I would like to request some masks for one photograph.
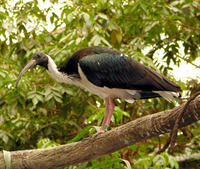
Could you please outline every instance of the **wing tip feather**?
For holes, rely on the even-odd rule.
[[[153,92],[158,94],[166,100],[170,102],[174,102],[175,100],[175,98],[180,97],[181,97],[180,93],[178,92],[164,91],[153,91]]]

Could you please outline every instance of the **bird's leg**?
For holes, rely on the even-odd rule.
[[[104,129],[109,113],[109,97],[105,98],[105,104],[106,108],[105,115],[103,121],[101,125],[100,131],[98,132],[102,133],[106,131]]]
[[[105,127],[109,128],[110,123],[114,109],[114,105],[115,107],[112,96],[109,96],[109,103],[108,107],[109,105],[108,110],[109,114],[108,112],[108,117],[105,123]]]

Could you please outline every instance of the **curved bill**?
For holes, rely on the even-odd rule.
[[[20,73],[18,77],[16,82],[15,87],[17,87],[20,80],[23,74],[29,70],[31,68],[37,64],[36,60],[31,60],[23,69]]]

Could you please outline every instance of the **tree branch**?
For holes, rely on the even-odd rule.
[[[184,108],[185,104],[183,104],[170,110],[164,111],[137,119],[121,126],[115,128],[102,134],[92,136],[81,141],[74,143],[59,146],[45,149],[40,149],[26,150],[14,151],[10,152],[11,158],[11,169],[23,169],[27,168],[32,169],[40,169],[61,167],[70,165],[74,165],[79,163],[89,161],[97,158],[101,156],[118,150],[124,147],[134,144],[143,140],[149,138],[163,134],[171,131],[174,125],[176,119],[178,115]],[[200,118],[200,96],[198,96],[190,103],[179,124],[179,129],[199,120]],[[4,169],[4,161],[3,154],[0,154],[0,169]]]
[[[178,54],[176,54],[177,57],[192,65],[196,68],[200,68],[200,66],[196,64],[195,64],[191,61],[190,60],[183,57]]]

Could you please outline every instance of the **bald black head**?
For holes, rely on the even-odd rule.
[[[33,54],[32,59],[33,60],[37,61],[36,62],[36,65],[39,65],[45,67],[48,71],[48,56],[43,52],[37,52]]]
[[[45,67],[48,71],[48,60],[49,60],[47,55],[43,52],[37,52],[35,53],[34,53],[31,59],[28,63],[23,69],[20,73],[16,82],[15,86],[17,87],[19,81],[24,73],[26,72],[31,68],[37,65],[39,65]]]

